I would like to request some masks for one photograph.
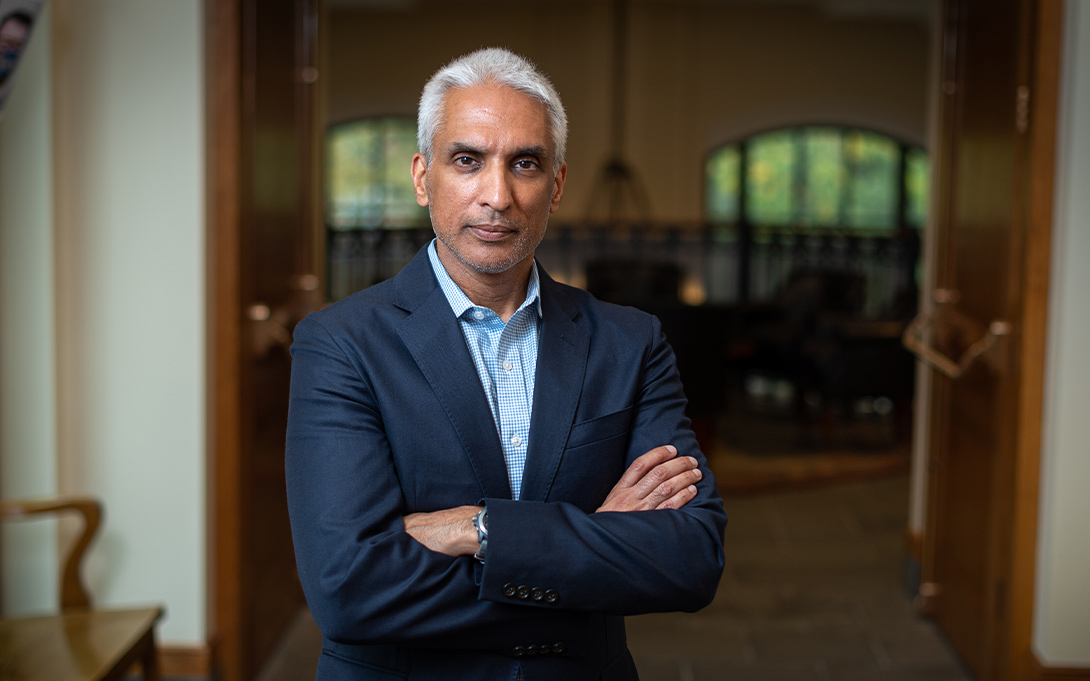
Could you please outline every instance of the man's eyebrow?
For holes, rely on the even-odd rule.
[[[514,156],[518,157],[525,156],[532,156],[540,158],[547,156],[548,152],[547,148],[540,145],[538,146],[529,147],[516,150]]]
[[[485,155],[484,150],[466,142],[454,141],[446,147],[446,152],[448,156],[455,156],[461,154],[470,154],[480,156]],[[512,154],[513,157],[517,157],[532,156],[538,158],[546,157],[548,153],[547,147],[543,145],[537,145],[516,149]]]
[[[461,154],[467,154],[482,155],[484,151],[468,143],[456,141],[447,146],[447,154],[451,156]]]

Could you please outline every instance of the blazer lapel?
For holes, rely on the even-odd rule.
[[[411,313],[396,327],[399,335],[431,386],[459,435],[486,497],[511,498],[510,486],[501,446],[493,418],[461,329],[442,290],[437,286],[426,251],[420,252],[398,276],[398,305]]]
[[[527,457],[522,482],[520,498],[524,500],[546,501],[560,464],[579,401],[589,352],[589,334],[577,322],[580,311],[566,292],[539,267],[541,279],[542,320]]]

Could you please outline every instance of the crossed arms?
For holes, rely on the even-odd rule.
[[[696,484],[703,476],[696,458],[691,456],[678,457],[676,446],[666,445],[655,448],[636,459],[626,471],[596,512],[626,512],[656,510],[679,509],[697,496]],[[453,557],[474,555],[479,545],[472,519],[481,509],[477,506],[468,505],[440,511],[412,513],[404,517],[404,526],[407,533],[430,550]]]
[[[608,380],[630,382],[585,389],[580,401],[600,423],[621,424],[622,431],[599,440],[585,421],[580,442],[569,441],[547,502],[480,497],[479,483],[430,383],[408,353],[378,353],[363,345],[399,346],[397,333],[377,322],[350,338],[330,316],[312,316],[296,327],[287,449],[288,496],[299,572],[312,611],[327,639],[346,643],[380,643],[504,651],[527,640],[574,640],[593,627],[593,615],[699,609],[712,599],[723,566],[722,535],[726,519],[706,465],[684,417],[685,403],[670,351],[655,321],[643,324],[644,348],[608,358],[632,363],[615,367]],[[489,554],[483,566],[470,556],[478,547],[470,520],[483,501],[489,509]],[[560,594],[557,602],[515,601],[503,592],[511,584],[541,586]]]

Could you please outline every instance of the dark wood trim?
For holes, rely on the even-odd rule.
[[[160,667],[165,678],[185,678],[206,679],[211,677],[210,650],[208,645],[196,646],[159,646]]]
[[[241,517],[237,499],[241,474],[240,358],[241,352],[240,238],[241,226],[241,116],[242,94],[241,68],[242,0],[205,0],[206,42],[206,186],[207,208],[206,254],[207,356],[207,624],[210,672],[223,681],[243,681],[242,596],[238,586],[241,577]]]
[[[907,554],[909,558],[917,562],[922,562],[924,550],[924,537],[922,532],[909,528],[905,529],[905,542]]]
[[[1020,379],[1020,392],[1017,407],[1017,436],[1011,494],[1011,562],[1009,574],[1009,626],[1007,643],[1001,648],[1008,651],[1009,679],[1021,679],[1027,675],[1026,662],[1032,643],[1037,541],[1038,505],[1048,303],[1053,213],[1054,176],[1064,9],[1063,0],[1038,0],[1031,7],[1030,63],[1021,82],[1029,92],[1024,184],[1028,189],[1020,218],[1024,221],[1019,231],[1024,234],[1024,256],[1021,280],[1021,338],[1014,343],[1017,353],[1013,360]]]
[[[1024,677],[1027,681],[1090,681],[1090,667],[1084,668],[1068,668],[1048,667],[1042,664],[1035,653],[1030,652],[1029,657],[1029,670],[1028,675]]]

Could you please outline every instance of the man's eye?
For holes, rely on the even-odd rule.
[[[475,164],[475,159],[468,156],[464,155],[456,158],[455,161],[455,165],[466,166],[470,166]]]
[[[520,169],[525,170],[531,170],[537,168],[538,164],[534,161],[530,159],[521,159],[515,162],[515,166]]]

